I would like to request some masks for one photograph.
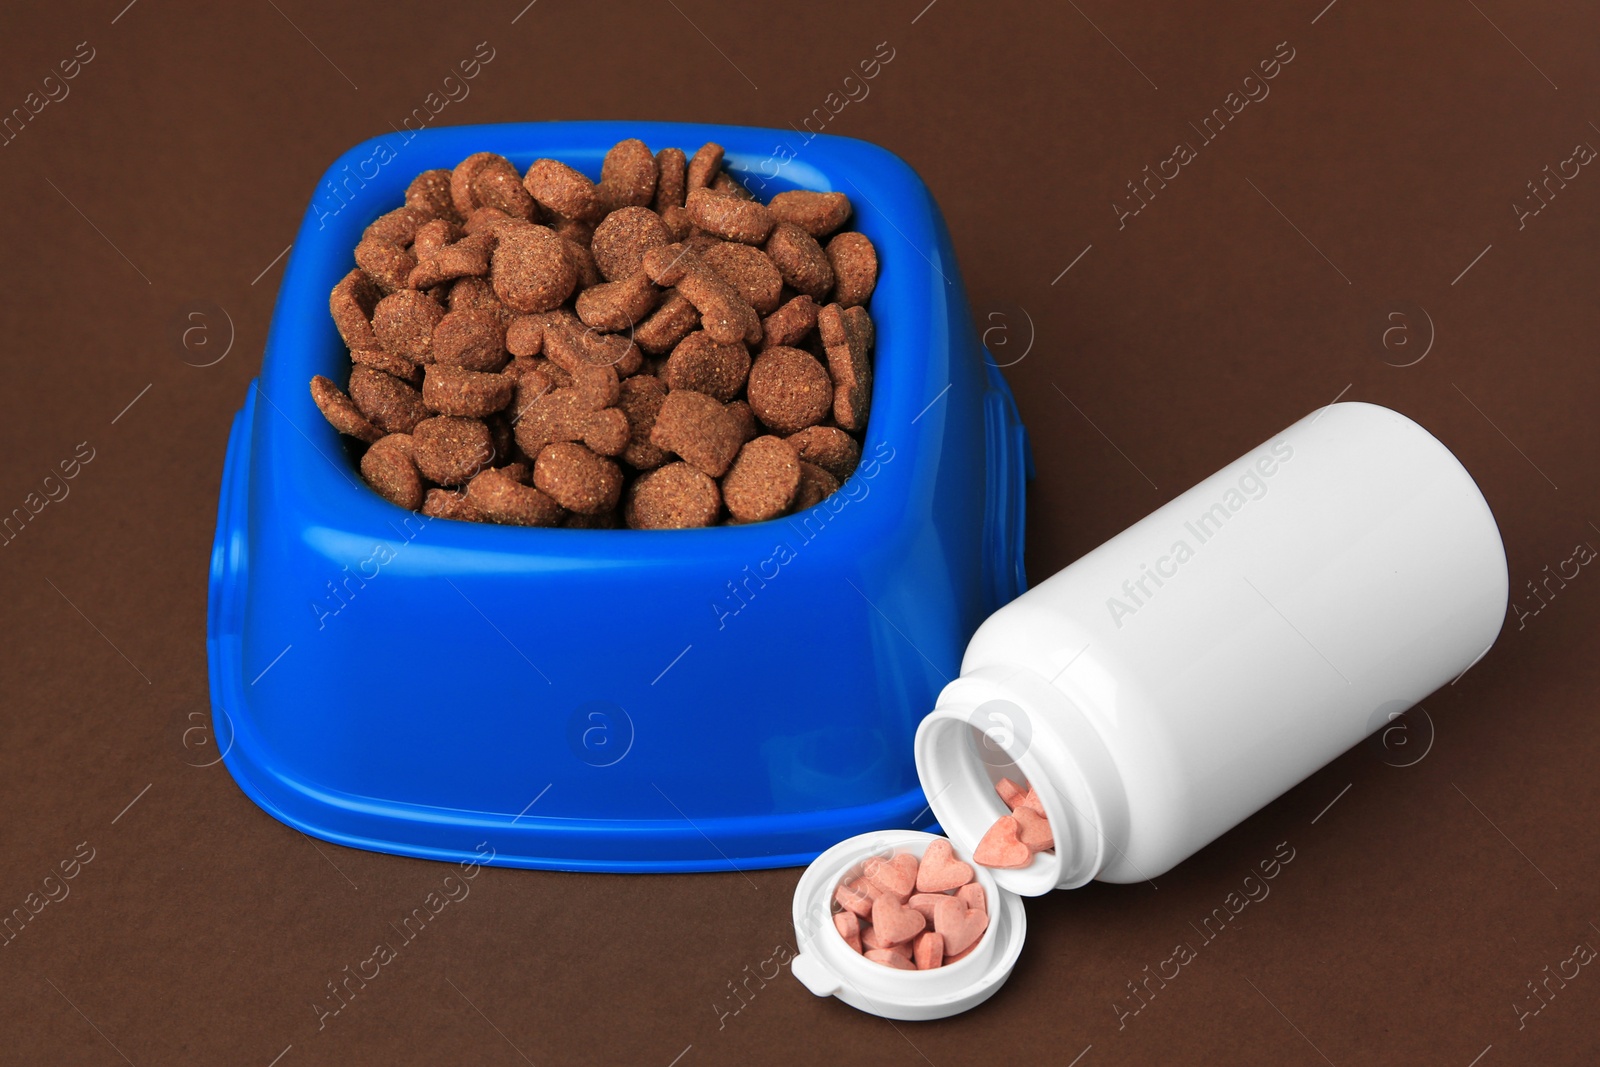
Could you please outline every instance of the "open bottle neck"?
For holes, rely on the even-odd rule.
[[[1127,816],[1122,782],[1105,744],[1080,708],[1041,676],[1024,667],[980,667],[949,683],[916,732],[915,761],[928,802],[944,831],[961,850],[969,853],[998,818],[1009,811],[994,789],[1000,778],[1023,779],[1037,791],[1053,830],[1055,850],[1036,854],[1028,867],[992,871],[1001,888],[1023,895],[1039,895],[1057,888],[1076,888],[1092,880],[1125,845]]]

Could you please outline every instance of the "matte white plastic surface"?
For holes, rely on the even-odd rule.
[[[993,872],[1001,884],[1024,895],[1100,880],[1137,883],[1169,869],[1472,665],[1496,639],[1506,612],[1508,581],[1503,545],[1487,502],[1454,455],[1416,423],[1386,407],[1342,402],[1310,414],[1001,609],[981,626],[967,648],[961,677],[949,685],[916,736],[918,769],[935,814],[959,850],[969,850],[1003,808],[989,784],[1003,775],[1025,775],[1039,789],[1061,846],[1025,870]]]

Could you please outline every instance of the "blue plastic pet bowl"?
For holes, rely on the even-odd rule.
[[[327,172],[293,244],[260,372],[231,428],[208,591],[208,648],[215,726],[228,768],[246,794],[281,821],[329,842],[410,856],[543,868],[634,872],[720,870],[805,864],[837,841],[869,830],[930,824],[911,754],[915,726],[958,669],[965,644],[983,618],[1022,591],[1023,491],[1031,460],[1012,397],[976,337],[949,237],[928,190],[905,162],[871,143],[821,135],[798,147],[790,131],[684,124],[572,122],[458,127],[384,136],[352,148]],[[352,250],[366,224],[399,204],[413,175],[490,149],[524,168],[538,157],[556,157],[597,178],[605,149],[628,136],[689,151],[712,139],[727,148],[726,165],[764,199],[789,188],[845,191],[882,260],[870,310],[876,325],[875,386],[861,467],[834,496],[807,512],[762,523],[682,531],[534,529],[432,519],[397,508],[369,489],[307,390],[315,373],[344,382],[350,362],[328,313],[328,292],[352,266]]]

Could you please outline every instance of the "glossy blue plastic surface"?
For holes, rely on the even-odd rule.
[[[1022,590],[1023,483],[1029,467],[1026,438],[1002,378],[987,362],[972,323],[947,232],[927,189],[905,162],[871,143],[818,135],[779,168],[790,131],[672,124],[588,122],[456,127],[378,138],[346,152],[320,183],[286,267],[262,367],[230,434],[211,572],[208,636],[213,712],[229,770],[247,794],[277,818],[314,836],[356,847],[452,861],[492,853],[497,865],[612,871],[690,871],[801,865],[841,839],[869,830],[931,822],[912,759],[912,736],[981,620]],[[806,513],[759,524],[681,531],[529,529],[431,519],[396,508],[368,489],[307,391],[314,373],[345,381],[350,362],[327,312],[327,292],[352,266],[351,249],[370,220],[400,203],[411,176],[490,149],[523,166],[548,155],[597,177],[604,149],[625,136],[690,150],[711,139],[761,199],[795,187],[847,192],[883,266],[870,307],[877,329],[875,388],[861,467],[834,497]]]

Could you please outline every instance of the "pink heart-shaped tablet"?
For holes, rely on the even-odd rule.
[[[982,885],[975,881],[959,888],[954,896],[970,907],[987,913],[985,892]]]
[[[871,949],[864,954],[866,958],[873,961],[896,969],[911,970],[916,969],[913,961],[904,956],[886,949]]]
[[[917,875],[916,890],[920,893],[941,893],[959,888],[972,880],[974,876],[973,867],[955,857],[952,844],[948,840],[938,839],[930,843],[924,853]]]
[[[1051,850],[1055,847],[1052,830],[1046,818],[1038,814],[1031,807],[1023,806],[1017,809],[1012,816],[1018,825],[1020,841],[1032,852]]]
[[[961,960],[971,955],[977,946],[975,944],[958,954],[947,954],[944,958],[942,966],[948,966]]]
[[[860,925],[860,935],[864,951],[870,949],[885,949],[891,947],[891,943],[883,939],[876,931],[870,922],[862,921]]]
[[[894,895],[903,903],[914,890],[918,879],[919,863],[917,857],[908,853],[900,853],[887,860],[877,857],[869,858],[863,866],[863,873],[867,880],[880,890]]]
[[[942,893],[916,893],[911,895],[907,901],[906,906],[918,911],[931,923],[934,910],[940,900],[946,899],[946,895]]]
[[[1000,817],[983,836],[973,854],[975,862],[992,868],[1011,869],[1026,867],[1031,863],[1033,854],[1020,839],[1020,828],[1015,818],[1009,815]]]
[[[836,929],[842,938],[858,953],[863,951],[859,919],[852,911],[842,911],[833,914],[833,919]]]
[[[1002,778],[996,785],[996,791],[1007,807],[1013,810],[1020,804],[1025,792],[1022,787],[1008,778]]]
[[[1037,792],[1036,788],[1030,787],[1028,791],[1024,794],[1020,802],[1020,806],[1031,809],[1042,818],[1047,818],[1047,814]]]
[[[975,943],[987,928],[989,919],[985,912],[967,907],[959,898],[949,897],[935,911],[934,930],[943,937],[945,952],[953,956],[964,952]]]
[[[898,944],[906,942],[924,930],[927,924],[922,914],[885,895],[881,895],[874,901],[872,917],[873,928],[876,939],[887,944]]]
[[[847,884],[840,884],[836,889],[834,897],[841,907],[862,918],[870,917],[873,897],[865,890],[864,879],[858,879]]]
[[[930,931],[918,936],[913,947],[913,960],[918,970],[927,970],[939,967],[943,963],[944,949],[944,941],[942,935],[936,932]]]

